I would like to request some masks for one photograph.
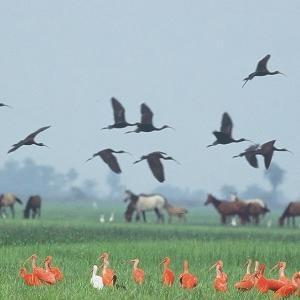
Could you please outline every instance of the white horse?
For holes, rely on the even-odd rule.
[[[157,194],[148,195],[142,194],[136,195],[130,191],[128,189],[125,193],[126,197],[125,196],[124,202],[130,201],[130,202],[125,213],[125,217],[127,221],[131,221],[134,210],[136,210],[136,221],[140,220],[140,216],[142,212],[144,222],[146,222],[146,217],[145,212],[155,210],[153,211],[157,214],[158,221],[164,222],[163,208],[164,209],[165,209],[167,204],[167,200],[162,196]]]
[[[23,204],[21,200],[15,195],[11,193],[5,193],[0,195],[0,216],[4,217],[6,214],[5,208],[8,207],[10,207],[12,216],[14,219],[15,215],[14,205],[17,201],[19,204]]]

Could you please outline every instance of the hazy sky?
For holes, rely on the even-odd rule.
[[[295,154],[275,153],[274,161],[287,171],[284,189],[292,199],[300,194],[300,137],[299,133],[300,117],[300,32],[300,1],[140,1],[37,1],[1,1],[0,6],[0,93],[2,101],[12,105],[14,109],[1,109],[1,165],[11,158],[18,160],[30,157],[42,164],[52,164],[62,172],[74,167],[80,174],[82,179],[94,177],[101,185],[107,174],[107,167],[98,159],[87,163],[83,163],[91,154],[108,147],[130,151],[135,156],[119,155],[119,161],[123,170],[122,181],[132,190],[148,192],[159,183],[153,178],[146,164],[132,165],[132,161],[147,153],[157,150],[164,151],[180,161],[181,165],[170,161],[165,162],[166,183],[183,187],[199,188],[216,193],[223,184],[233,184],[242,189],[254,183],[269,187],[263,176],[263,169],[253,169],[242,159],[232,160],[232,156],[241,152],[249,143],[243,143],[206,149],[206,145],[214,141],[211,131],[219,128],[222,114],[225,110],[230,113],[235,125],[233,135],[237,138],[244,137],[259,142],[277,139],[277,146],[290,148]],[[152,133],[125,135],[123,130],[102,131],[98,129],[113,122],[110,100],[114,95],[126,106],[128,122],[137,122],[140,117],[140,104],[145,101],[154,111],[154,123],[158,126],[168,124],[175,127],[176,131],[168,130]],[[6,154],[9,146],[45,124],[53,126],[37,138],[52,148],[24,147],[11,154]],[[279,75],[253,79],[242,89],[242,79],[255,69],[257,61],[268,53],[272,55],[269,64],[269,70],[281,70],[287,77]]]

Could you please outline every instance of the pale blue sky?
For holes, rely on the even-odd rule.
[[[156,150],[163,150],[180,161],[181,165],[171,162],[165,162],[167,183],[184,187],[199,188],[214,192],[224,184],[233,184],[241,189],[253,183],[268,186],[263,177],[263,169],[257,170],[248,166],[245,161],[230,158],[246,147],[247,143],[207,149],[205,146],[213,141],[212,130],[219,128],[222,113],[228,110],[235,124],[233,133],[236,138],[245,137],[262,143],[277,137],[279,147],[288,147],[295,154],[275,153],[274,161],[288,171],[284,187],[285,192],[292,198],[299,196],[300,166],[299,105],[300,61],[300,1],[115,1],[4,1],[0,2],[0,94],[5,102],[13,106],[15,110],[1,109],[1,165],[11,157],[19,161],[29,156],[40,163],[51,164],[63,171],[73,167],[81,173],[81,178],[95,178],[101,184],[107,174],[107,167],[99,160],[83,163],[94,152],[107,147],[127,150],[133,153],[134,157],[120,155],[119,160],[123,170],[122,181],[133,190],[148,192],[158,184],[150,173],[146,164],[131,166],[132,161],[141,155]],[[117,130],[101,132],[100,128],[112,123],[112,112],[109,100],[111,96],[117,97],[126,106],[128,122],[139,121],[139,105],[145,101],[155,112],[154,122],[159,126],[169,124],[175,127],[177,131],[167,130],[158,133],[125,135]],[[54,126],[37,139],[47,144],[52,148],[24,147],[9,155],[5,154],[12,144],[38,128],[47,125]],[[254,70],[258,60],[268,53],[272,55],[269,64],[270,70],[280,70],[288,76],[273,76],[255,79],[242,88],[242,79]]]

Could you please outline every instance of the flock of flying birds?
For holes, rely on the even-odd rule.
[[[125,116],[125,110],[121,103],[115,98],[111,98],[111,102],[114,116],[114,124],[108,126],[101,129],[112,129],[116,128],[120,129],[132,126],[136,126],[135,130],[125,132],[128,133],[134,133],[160,131],[168,128],[175,129],[168,125],[157,127],[153,125],[153,113],[147,104],[142,103],[140,108],[141,116],[140,122],[132,123],[127,123]],[[261,145],[257,144],[253,144],[243,152],[232,157],[244,157],[253,168],[258,168],[258,164],[257,155],[263,156],[266,169],[270,166],[274,151],[290,151],[284,148],[275,148],[275,140],[271,140]],[[237,143],[245,141],[253,142],[244,138],[234,139],[232,136],[233,123],[228,113],[224,112],[222,119],[220,131],[212,131],[216,139],[212,144],[206,147],[216,146],[220,144],[224,145],[232,143]],[[146,160],[153,175],[159,182],[165,181],[164,169],[161,160],[172,160],[178,163],[174,158],[161,151],[156,151],[143,156],[138,160],[133,164]],[[95,153],[88,161],[98,156],[107,164],[112,171],[118,174],[122,172],[115,154],[124,153],[131,154],[122,150],[117,151],[108,148]],[[270,72],[267,67],[267,63],[271,55],[267,55],[258,62],[255,72],[251,73],[244,80],[243,87],[250,80],[257,76],[264,76],[269,75],[284,74],[278,71]],[[40,133],[51,127],[45,126],[30,134],[22,140],[12,146],[8,153],[15,151],[22,146],[27,145],[48,146],[42,143],[37,143],[34,138]],[[10,106],[0,102],[0,107]]]

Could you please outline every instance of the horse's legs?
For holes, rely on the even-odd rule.
[[[146,223],[146,214],[144,210],[142,211],[143,219],[144,223]]]
[[[154,208],[154,210],[157,216],[157,220],[158,224],[161,218],[161,215],[159,210],[157,209],[159,208]]]
[[[140,213],[138,212],[136,212],[136,222],[139,222],[140,220]]]
[[[255,225],[258,225],[259,223],[259,216],[255,216],[254,219],[255,217]]]
[[[12,205],[10,206],[12,217],[12,218],[16,218],[15,217],[14,205]]]
[[[296,226],[295,219],[294,215],[292,218],[293,222],[293,226],[295,229]]]
[[[171,224],[172,222],[172,216],[169,212],[169,216],[168,223]]]
[[[221,224],[226,224],[226,217],[223,213],[221,216]]]
[[[36,213],[36,208],[33,208],[32,211],[32,219],[35,219]]]
[[[287,225],[290,226],[290,217],[287,217]]]
[[[38,218],[42,217],[41,216],[41,208],[40,207],[36,210],[38,210],[37,215],[38,213]]]

